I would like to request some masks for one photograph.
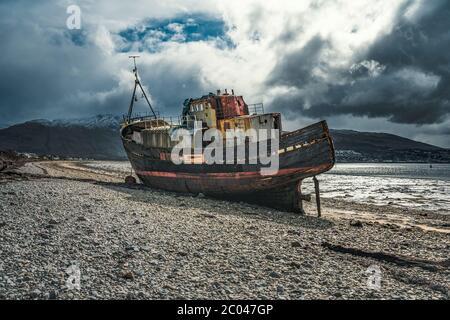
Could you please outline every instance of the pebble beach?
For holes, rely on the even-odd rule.
[[[123,183],[126,173],[111,166],[88,166],[82,161],[30,162],[22,167],[0,175],[0,299],[450,299],[450,293],[450,216],[431,211],[371,205],[337,199],[322,199],[322,218],[316,216],[314,202],[305,204],[306,217],[245,203],[236,203],[207,198],[202,195],[185,195],[147,188],[141,185],[129,186]],[[330,250],[324,243],[329,243],[366,252],[377,252],[430,262],[439,267],[425,268],[420,265],[403,265],[390,261]],[[374,268],[378,281],[374,282]]]

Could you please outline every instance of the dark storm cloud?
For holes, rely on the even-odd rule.
[[[293,115],[304,115],[314,118],[319,118],[347,114],[355,116],[382,117],[396,123],[415,124],[425,124],[442,123],[448,118],[450,111],[450,47],[450,1],[428,1],[417,19],[408,19],[405,14],[412,4],[412,0],[401,7],[397,15],[394,28],[391,33],[376,40],[365,54],[357,53],[354,58],[355,65],[350,69],[337,69],[330,66],[325,53],[332,48],[328,41],[317,36],[308,42],[302,49],[281,57],[267,84],[271,86],[285,86],[290,88],[289,92],[273,99],[275,108],[287,110]]]
[[[109,37],[120,37],[133,34],[132,29],[123,33],[110,35],[105,28],[106,34],[98,34],[100,26],[84,24],[81,30],[69,30],[65,27],[67,18],[66,7],[57,5],[52,2],[11,2],[0,3],[0,40],[2,44],[2,54],[0,58],[0,69],[2,73],[0,80],[0,124],[8,124],[38,118],[52,119],[57,118],[87,117],[98,114],[123,114],[127,111],[133,83],[133,78],[127,52],[108,51],[96,42],[106,43]],[[199,80],[201,72],[194,66],[180,66],[176,63],[177,57],[170,57],[162,55],[162,59],[156,59],[150,62],[140,61],[142,83],[148,87],[155,105],[166,114],[178,114],[185,98],[196,94],[201,96],[204,92]],[[223,22],[203,16],[185,16],[169,23],[183,23],[184,32],[188,32],[188,42],[193,42],[197,36],[199,41],[204,41],[212,37],[223,38]],[[149,109],[139,104],[135,110],[144,112]],[[169,32],[167,26],[168,20],[161,20],[166,24],[158,27]],[[156,26],[152,24],[147,31]],[[126,70],[128,74],[122,74]]]
[[[323,65],[323,61],[321,61],[321,52],[329,46],[328,42],[318,36],[316,36],[305,45],[302,49],[284,57],[282,61],[273,72],[268,84],[273,85],[281,85],[301,87],[311,82],[319,81],[313,76],[313,68],[321,68]]]
[[[102,52],[87,41],[85,31],[70,31],[64,27],[67,16],[64,7],[49,5],[41,7],[35,3],[13,2],[15,3],[3,3],[0,8],[0,40],[2,44],[2,54],[0,60],[0,69],[2,73],[0,80],[0,120],[11,123],[18,121],[36,118],[48,118],[78,116],[83,112],[92,110],[93,104],[83,104],[83,100],[79,94],[83,92],[87,95],[110,90],[116,85],[106,65],[101,62]],[[107,109],[100,107],[100,112]]]

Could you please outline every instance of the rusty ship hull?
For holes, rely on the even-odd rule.
[[[329,170],[334,166],[335,158],[333,143],[326,122],[322,121],[308,127],[292,132],[282,134],[280,138],[279,159],[279,169],[276,174],[268,176],[261,175],[261,165],[239,164],[217,164],[209,165],[198,163],[175,165],[172,161],[161,158],[161,154],[165,154],[167,150],[159,148],[149,148],[137,143],[131,139],[129,133],[133,131],[136,124],[130,124],[121,129],[121,135],[124,147],[132,166],[140,180],[147,186],[176,192],[197,194],[202,193],[209,196],[226,199],[251,202],[289,211],[302,212],[301,199],[301,183],[303,179],[313,177]]]
[[[199,98],[189,98],[184,101],[181,115],[177,122],[160,116],[154,110],[140,81],[136,63],[137,56],[130,56],[134,62],[135,83],[128,110],[121,129],[121,136],[125,150],[136,174],[145,185],[155,188],[184,193],[201,194],[221,198],[258,203],[279,209],[303,213],[302,204],[301,183],[305,178],[314,177],[318,202],[318,211],[320,215],[320,202],[316,176],[331,169],[335,162],[335,153],[327,123],[323,121],[293,132],[282,132],[281,113],[265,113],[263,104],[248,105],[242,96],[235,95],[234,90],[222,92],[219,88],[216,94],[210,93]],[[208,164],[204,156],[196,151],[205,147],[203,139],[197,140],[198,133],[204,134],[210,129],[220,133],[214,140],[221,139],[226,142],[220,148],[227,156],[225,163]],[[188,133],[189,147],[182,151],[183,161],[176,165],[172,153],[176,145],[172,135],[177,129]],[[137,90],[141,90],[142,96],[152,113],[150,117],[132,117],[134,103],[139,100]],[[233,143],[226,139],[228,133],[237,131],[248,132],[266,132],[256,139],[249,137],[242,140],[233,138]],[[272,168],[273,163],[266,164],[266,156],[277,161],[276,168]],[[245,153],[236,154],[238,146],[245,149]],[[267,167],[276,170],[267,175]],[[127,177],[127,181],[133,181],[134,177]],[[228,155],[235,158],[229,161]]]

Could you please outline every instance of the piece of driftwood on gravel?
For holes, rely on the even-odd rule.
[[[419,267],[428,270],[432,271],[436,271],[446,269],[450,266],[450,259],[445,260],[441,261],[433,261],[404,256],[380,252],[369,251],[332,244],[327,242],[323,242],[321,246],[335,252],[353,255],[363,257],[370,258],[381,261],[393,263],[401,266],[412,267]]]

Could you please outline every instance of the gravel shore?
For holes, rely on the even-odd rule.
[[[17,175],[0,176],[0,299],[308,299],[450,299],[450,271],[448,265],[432,270],[415,266],[405,267],[398,264],[366,257],[335,252],[323,246],[324,242],[370,251],[387,253],[436,262],[450,258],[450,220],[448,216],[396,208],[378,207],[327,200],[323,201],[323,217],[301,216],[243,203],[234,203],[197,196],[183,195],[142,187],[130,188],[123,184],[124,173],[90,169],[77,162],[28,163]],[[380,268],[380,287],[369,286],[368,267]],[[315,207],[307,203],[306,211],[314,214]],[[76,278],[80,275],[79,287],[69,280]]]

